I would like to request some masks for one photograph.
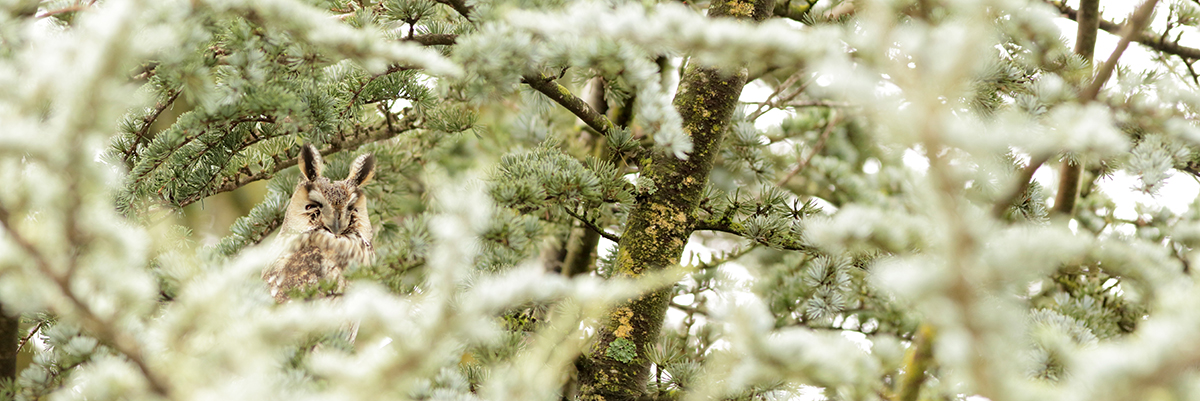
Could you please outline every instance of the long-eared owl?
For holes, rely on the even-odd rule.
[[[363,155],[354,160],[345,179],[334,182],[322,175],[324,164],[322,157],[314,146],[307,144],[302,147],[298,160],[301,177],[288,204],[279,238],[288,244],[285,253],[263,271],[262,277],[268,285],[272,297],[278,302],[286,302],[289,290],[319,285],[332,285],[333,294],[340,294],[345,286],[343,271],[351,265],[371,263],[374,256],[372,245],[373,232],[367,213],[367,202],[361,187],[374,176],[375,160],[372,154]]]

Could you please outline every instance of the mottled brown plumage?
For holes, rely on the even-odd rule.
[[[288,205],[280,235],[281,240],[289,243],[283,255],[265,270],[262,275],[277,302],[286,302],[288,290],[314,286],[324,281],[334,283],[334,293],[340,293],[346,284],[342,272],[351,265],[371,263],[374,253],[371,245],[373,233],[367,213],[366,200],[360,188],[373,177],[375,160],[370,154],[360,156],[353,163],[347,178],[340,181],[332,181],[322,176],[323,160],[313,145],[305,145],[301,150],[299,165],[302,176]]]

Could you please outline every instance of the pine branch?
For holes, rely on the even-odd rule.
[[[1018,186],[1000,201],[993,206],[992,215],[997,218],[1002,217],[1007,210],[1022,197],[1028,188],[1032,181],[1032,177],[1041,166],[1049,159],[1049,155],[1043,155],[1035,158],[1031,158],[1030,164],[1023,169],[1017,181]]]
[[[252,182],[270,178],[280,171],[295,165],[299,149],[298,148],[273,156],[272,168],[255,173],[251,173],[248,169],[243,169],[232,175],[223,177],[217,185],[210,190],[199,192],[178,200],[179,207],[186,206],[209,196],[238,189]],[[328,143],[328,147],[321,149],[321,155],[329,155],[347,149],[353,149],[366,144],[392,138],[401,133],[416,129],[417,116],[411,113],[392,125],[386,124],[380,127],[374,127],[358,130],[350,136],[339,136]]]
[[[1178,56],[1187,60],[1200,60],[1200,49],[1180,45],[1177,41],[1173,42],[1165,41],[1162,37],[1144,33],[1138,30],[1131,39],[1152,49],[1162,52]],[[1078,21],[1078,11],[1066,5],[1064,2],[1052,0],[1046,0],[1048,4],[1055,6],[1063,15],[1072,20]],[[1123,25],[1099,18],[1098,25],[1100,29],[1115,35],[1121,35]]]
[[[582,120],[587,125],[602,135],[610,135],[616,132],[616,126],[605,116],[599,113],[582,99],[574,95],[565,87],[557,83],[551,78],[544,75],[533,76],[527,75],[522,78],[522,82],[541,93],[562,106]]]
[[[138,147],[149,140],[149,129],[161,114],[174,103],[182,92],[182,90],[172,90],[165,101],[157,103],[153,112],[142,119],[142,125],[140,129],[134,133],[135,137],[134,142],[130,147],[123,152],[125,155],[124,159],[127,167],[133,165],[133,159]]]
[[[813,255],[821,254],[818,250],[808,245],[803,244],[797,241],[791,241],[784,243],[774,244],[764,240],[752,237],[745,232],[740,226],[727,222],[721,221],[714,221],[702,220],[695,223],[694,230],[713,231],[722,232],[739,236],[754,241],[759,244],[780,249],[798,251]]]
[[[362,92],[370,83],[381,77],[398,72],[412,70],[417,68],[410,66],[397,64],[391,66],[385,71],[381,73],[373,75],[360,85],[353,93],[345,108],[341,113],[343,116],[347,115],[354,106]]]

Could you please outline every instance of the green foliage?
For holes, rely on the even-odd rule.
[[[625,363],[650,363],[644,399],[885,399],[916,393],[919,399],[1195,399],[1196,377],[1178,366],[1196,366],[1197,300],[1192,278],[1200,239],[1200,201],[1180,212],[1152,205],[1135,205],[1108,178],[1135,177],[1136,192],[1159,196],[1187,176],[1200,176],[1197,79],[1167,32],[1198,24],[1196,4],[1178,1],[1166,5],[1166,31],[1142,36],[1160,44],[1151,70],[1126,58],[1097,100],[1078,98],[1100,67],[1073,53],[1054,19],[1058,13],[1043,2],[791,1],[776,11],[803,24],[708,19],[695,3],[544,0],[447,1],[217,0],[179,1],[107,0],[101,2],[0,0],[0,272],[0,303],[30,321],[33,360],[14,380],[0,379],[0,399],[341,399],[571,399],[593,335],[610,310],[652,289],[667,289],[669,306],[660,337],[648,345],[620,336],[596,354]],[[357,154],[375,154],[378,174],[366,187],[376,262],[346,270],[350,285],[339,295],[331,282],[292,291],[293,303],[274,305],[258,278],[299,176],[294,167],[300,144],[313,144],[325,155],[327,177],[342,178]],[[614,278],[630,213],[649,196],[672,192],[683,172],[643,176],[659,155],[694,161],[691,129],[672,102],[681,70],[696,65],[746,70],[769,96],[734,113],[696,210],[662,210],[648,230],[685,227],[688,252],[678,267],[634,281]],[[171,220],[182,207],[266,179],[266,194],[214,244]],[[1027,181],[1032,163],[1058,169],[1064,159],[1082,167],[1081,188],[1073,216],[1051,210],[1058,176]],[[529,84],[549,79],[557,93],[541,92]]]
[[[605,352],[605,355],[608,357],[624,363],[631,363],[637,356],[636,345],[631,341],[625,338],[618,338],[611,342]]]

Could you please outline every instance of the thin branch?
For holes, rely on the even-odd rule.
[[[706,308],[696,307],[681,304],[672,300],[669,304],[670,306],[681,310],[690,314],[695,314],[704,316],[708,316],[707,310]]]
[[[899,386],[897,401],[917,401],[923,384],[926,380],[926,371],[931,364],[933,357],[932,342],[934,335],[934,329],[928,324],[920,324],[911,347],[905,359],[904,370]]]
[[[452,45],[456,44],[458,35],[454,34],[422,34],[408,37],[401,40],[404,41],[417,43],[424,46],[445,45]]]
[[[1131,14],[1121,32],[1121,38],[1116,48],[1106,61],[1096,72],[1091,82],[1081,93],[1079,99],[1079,103],[1087,103],[1096,99],[1100,90],[1111,76],[1116,67],[1118,61],[1131,42],[1134,36],[1143,35],[1142,31],[1146,26],[1158,0],[1146,0]],[[1064,160],[1059,185],[1059,190],[1054,207],[1054,213],[1070,216],[1075,206],[1082,166],[1073,163],[1069,160]],[[1098,3],[1092,3],[1091,6],[1098,7]],[[1088,28],[1081,24],[1080,30]],[[1080,15],[1086,20],[1087,15]]]
[[[841,121],[841,117],[834,112],[832,112],[833,117],[826,126],[814,147],[812,152],[786,175],[776,182],[776,186],[782,186],[810,163],[813,158],[821,151],[831,133],[832,129]]]
[[[523,82],[562,106],[582,120],[587,125],[602,135],[610,135],[616,132],[616,126],[605,116],[599,113],[582,99],[574,95],[565,87],[559,84],[549,77],[541,74],[537,76],[528,75],[521,78]]]
[[[135,137],[134,143],[124,152],[126,163],[131,166],[133,156],[139,146],[149,140],[149,131],[152,125],[164,111],[174,103],[182,92],[182,90],[172,90],[165,101],[156,104],[153,112],[142,119],[142,125],[137,132],[134,133]]]
[[[569,215],[578,220],[590,229],[605,238],[615,243],[620,243],[620,237],[612,234],[608,233],[591,221],[575,213],[565,206],[563,210]]]
[[[1080,100],[1084,102],[1094,100],[1101,88],[1111,76],[1119,59],[1134,37],[1141,34],[1154,10],[1157,0],[1145,0],[1133,13],[1121,31],[1121,38],[1116,48],[1105,63],[1101,67],[1089,86],[1081,95]]]
[[[1200,59],[1200,49],[1178,45],[1178,42],[1166,42],[1155,36],[1144,33],[1139,30],[1133,38],[1136,42],[1153,49],[1166,53],[1178,56],[1185,59],[1194,60]],[[1046,0],[1048,3],[1058,8],[1061,13],[1069,19],[1077,21],[1078,15],[1078,11],[1070,7],[1059,1]],[[1099,26],[1100,29],[1115,35],[1121,35],[1122,29],[1122,25],[1107,20],[1099,19]]]
[[[778,96],[796,83],[801,78],[805,75],[801,72],[796,72],[784,82],[779,85],[763,102],[759,104],[755,111],[748,116],[746,120],[753,121],[767,111],[777,108],[780,102],[788,102],[803,92],[807,84],[803,85],[784,99],[777,99]]]
[[[757,243],[751,243],[750,245],[739,249],[734,252],[721,255],[720,258],[716,258],[706,263],[702,261],[697,267],[701,271],[710,269],[724,263],[738,259],[754,250],[758,248],[761,244]]]
[[[82,11],[90,7],[90,3],[88,6],[73,6],[46,12],[42,14],[37,15],[36,18],[41,19],[52,16],[66,13]]]
[[[30,339],[31,340],[33,336],[37,334],[44,324],[44,321],[39,321],[30,331],[30,332],[19,341],[17,348],[18,353]]]
[[[1078,26],[1076,40],[1075,53],[1079,55],[1091,64],[1094,56],[1095,43],[1097,39],[1100,16],[1099,9],[1099,0],[1081,0],[1081,6],[1079,11],[1077,20]]]
[[[700,220],[696,224],[693,229],[695,231],[701,231],[699,230],[722,232],[739,236],[756,242],[763,245],[779,249],[800,251],[805,253],[814,255],[819,254],[819,251],[812,247],[798,242],[785,243],[781,244],[773,244],[750,237],[740,229],[724,222]]]
[[[783,106],[795,108],[812,107],[843,108],[856,107],[852,104],[847,102],[838,102],[823,100],[800,100],[798,101],[790,101],[778,104],[778,106]],[[767,102],[740,102],[744,104],[759,105],[766,103]]]

